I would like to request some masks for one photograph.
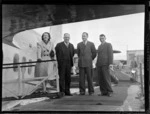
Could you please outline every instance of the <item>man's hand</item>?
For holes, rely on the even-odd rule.
[[[111,63],[109,66],[110,69],[113,69],[113,65]]]

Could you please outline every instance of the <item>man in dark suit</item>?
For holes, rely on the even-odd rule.
[[[132,78],[130,79],[132,82],[136,82],[138,77],[137,76],[137,69],[138,65],[136,61],[136,57],[134,55],[134,57],[131,61],[130,66],[131,74],[134,70],[136,72],[132,74]]]
[[[70,90],[71,74],[71,69],[73,65],[74,48],[73,44],[69,43],[70,38],[70,34],[66,33],[64,35],[64,41],[57,44],[55,48],[56,52],[56,55],[58,63],[59,80],[60,90],[60,92],[64,92],[66,94],[64,95],[69,95],[70,97],[71,93],[70,95]]]
[[[92,67],[92,61],[96,56],[96,50],[94,45],[95,44],[87,40],[88,36],[88,33],[84,32],[83,31],[82,38],[83,42],[78,43],[77,48],[77,52],[79,59],[78,63],[79,69],[79,83],[80,95],[85,95],[85,73],[87,77],[88,87],[89,96],[90,94],[91,96],[94,92],[93,83],[91,71]]]
[[[111,77],[109,72],[109,68],[112,66],[113,62],[113,51],[112,46],[111,44],[106,42],[106,40],[105,42],[106,38],[104,34],[101,34],[100,37],[101,44],[98,48],[98,53],[97,62],[96,64],[98,73],[98,77],[100,88],[101,94],[98,95],[102,95],[111,96],[111,95],[113,91],[111,85]]]

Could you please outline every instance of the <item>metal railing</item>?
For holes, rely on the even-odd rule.
[[[35,63],[48,62],[53,61],[57,61],[55,60],[44,60],[42,61],[35,61],[29,62],[25,62],[11,63],[6,63],[2,65],[4,66],[17,65],[30,64]],[[17,68],[18,68],[18,66],[15,66],[11,67],[3,67],[3,69]],[[22,67],[34,67],[36,65],[25,65],[23,66],[19,66]]]
[[[18,65],[24,64],[37,63],[46,62],[53,61],[57,61],[55,60],[44,60],[40,61],[36,61],[28,62],[24,62],[12,63],[7,63],[3,64],[3,66],[12,65],[16,65],[20,64]]]
[[[27,92],[27,94],[22,96],[21,98],[26,97],[24,96],[32,94],[35,90],[36,92],[36,90],[39,86],[39,85],[43,84],[44,85],[43,88],[44,86],[43,90],[45,91],[46,90],[45,83],[45,82],[49,77],[50,76],[46,77],[39,77],[29,78],[25,79],[24,76],[24,75],[23,71],[21,76],[21,67],[32,67],[36,65],[24,65],[27,64],[37,63],[48,62],[52,62],[57,60],[44,60],[42,61],[38,61],[26,62],[10,63],[6,63],[2,65],[5,66],[9,66],[9,67],[3,67],[3,69],[5,69],[18,68],[18,79],[16,80],[14,80],[3,82],[3,87],[5,90],[10,92],[13,96],[14,97],[18,99],[20,98],[17,96],[21,96],[22,95],[22,91],[24,87],[23,88],[23,83],[30,84],[27,82],[32,81],[40,81],[39,83],[35,85],[35,88],[29,92]],[[5,84],[15,83],[18,82],[18,88],[19,92],[18,95],[14,93],[10,90],[4,87],[4,83]],[[59,91],[59,80],[58,76],[56,76],[57,86],[56,90]],[[11,67],[10,67],[10,65],[15,65]]]
[[[144,78],[143,80],[144,76],[143,78],[142,67],[142,63],[140,63],[140,68],[139,66],[140,74],[140,78],[141,90],[141,95],[144,96]]]

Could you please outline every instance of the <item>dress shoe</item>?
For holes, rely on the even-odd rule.
[[[105,95],[101,93],[99,94],[97,95],[99,96],[103,96]]]
[[[54,86],[49,85],[51,84],[46,84],[46,88],[54,88]]]
[[[107,96],[110,97],[113,95],[109,93],[108,92]]]
[[[85,93],[80,93],[80,95],[85,95]]]
[[[73,96],[73,95],[69,93],[65,93],[66,96]]]
[[[63,96],[61,97],[65,96],[65,93],[64,92],[60,92],[60,96]]]
[[[100,93],[100,94],[97,95],[99,96],[106,96],[108,94],[104,93]]]
[[[109,92],[108,91],[107,96],[111,97],[113,93],[114,92]]]
[[[90,92],[89,95],[93,95],[94,93],[95,92]]]

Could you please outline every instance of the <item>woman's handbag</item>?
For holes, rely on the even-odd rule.
[[[54,52],[55,51],[51,50],[50,54],[49,54],[51,58],[54,58]]]

